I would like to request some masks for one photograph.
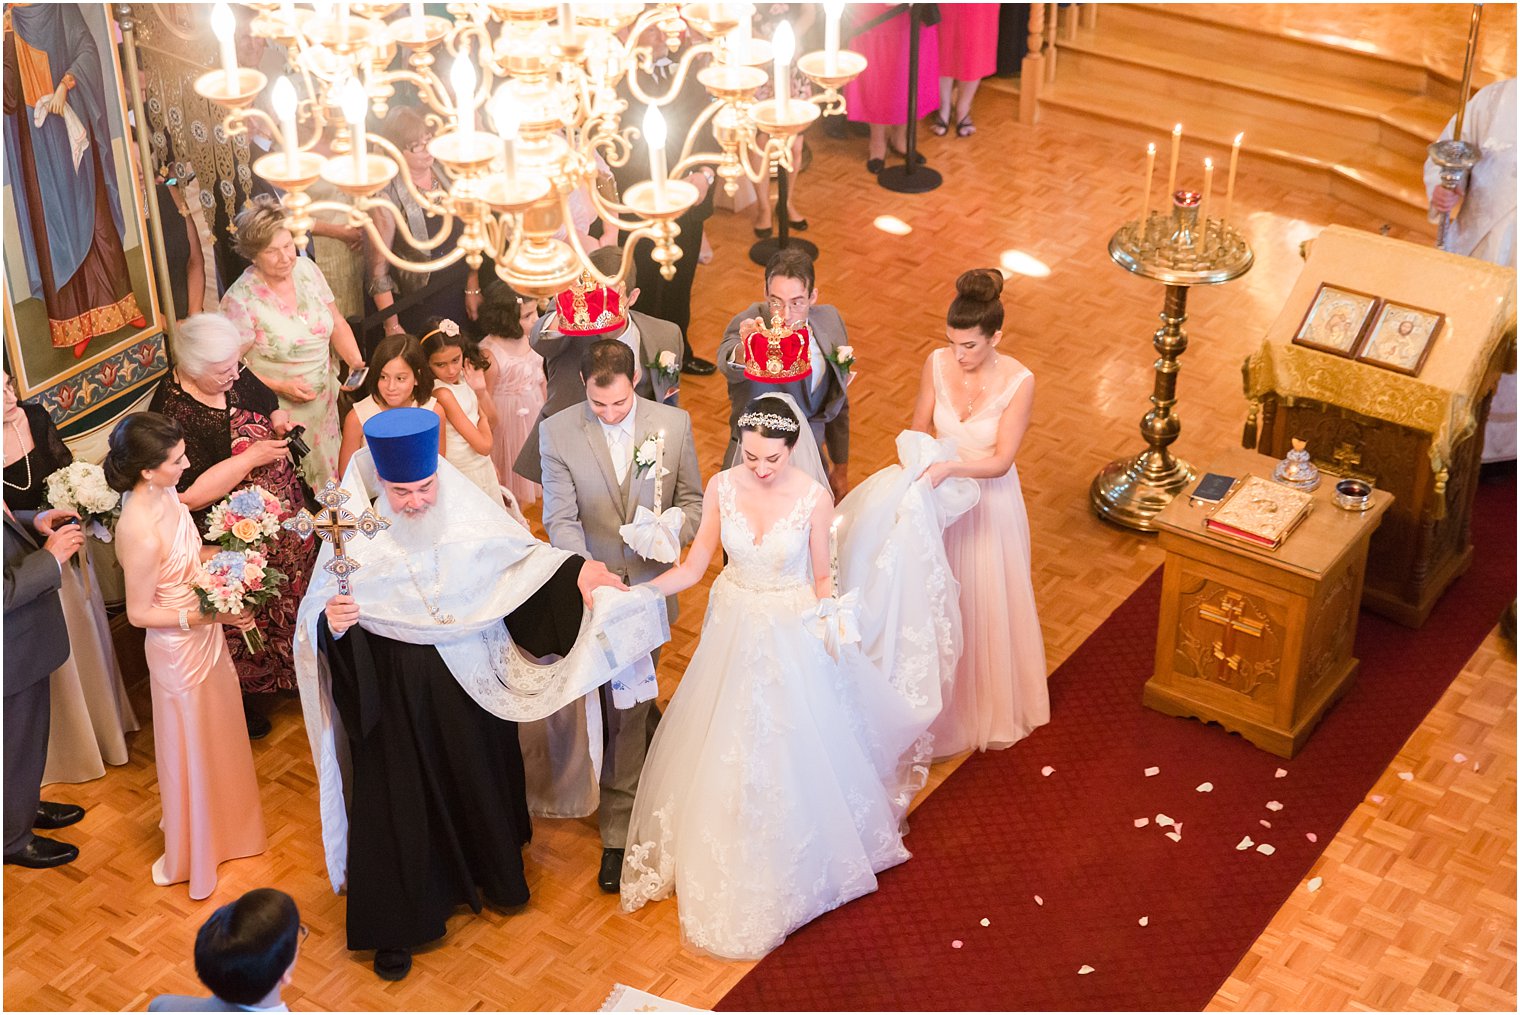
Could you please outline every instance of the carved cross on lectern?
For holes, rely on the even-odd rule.
[[[1241,619],[1245,604],[1243,598],[1235,592],[1226,592],[1218,604],[1201,604],[1198,613],[1200,619],[1212,623],[1220,624],[1222,628],[1221,640],[1214,642],[1213,655],[1219,663],[1218,680],[1229,684],[1232,674],[1238,673],[1242,655],[1234,651],[1236,632],[1255,638],[1261,638],[1265,625]]]
[[[305,540],[313,535],[333,546],[334,556],[323,568],[337,578],[339,595],[350,595],[348,577],[361,566],[346,554],[345,543],[356,534],[361,534],[370,539],[389,527],[389,521],[375,514],[372,509],[366,509],[362,515],[356,516],[342,506],[352,496],[334,479],[329,479],[315,498],[324,506],[315,516],[304,508],[297,514],[283,523],[283,527]]]

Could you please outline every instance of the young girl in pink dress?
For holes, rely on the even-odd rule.
[[[936,486],[951,475],[976,479],[982,491],[978,504],[945,530],[946,549],[951,571],[959,581],[964,645],[952,686],[945,691],[942,711],[931,728],[937,758],[972,749],[1007,748],[1050,719],[1044,652],[1032,585],[1029,525],[1014,459],[1031,417],[1034,382],[1031,372],[1014,358],[998,353],[1004,315],[1000,297],[1004,278],[996,269],[978,269],[961,274],[947,318],[948,347],[932,352],[924,369],[912,429],[926,433],[932,421],[937,436],[957,442],[958,460],[934,464],[925,473]]]
[[[540,486],[512,472],[512,465],[538,418],[547,396],[547,385],[542,356],[530,347],[527,336],[537,318],[537,304],[530,300],[523,300],[506,285],[489,288],[475,322],[483,334],[478,347],[491,361],[485,373],[487,395],[495,404],[497,423],[493,429],[491,457],[500,483],[510,490],[521,506],[535,503],[540,497]]]
[[[222,632],[225,623],[244,631],[253,626],[252,614],[204,614],[191,584],[204,554],[216,551],[203,545],[188,508],[180,501],[175,485],[189,464],[180,424],[156,412],[127,415],[113,431],[104,470],[111,487],[126,494],[117,528],[117,551],[126,581],[126,609],[131,624],[146,630],[145,652],[151,686],[155,759],[161,805],[164,852],[151,868],[155,884],[165,886],[188,881],[191,899],[205,899],[215,890],[219,862],[264,852],[267,840],[237,677]]]

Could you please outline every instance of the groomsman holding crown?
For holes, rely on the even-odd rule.
[[[836,502],[846,493],[849,446],[849,406],[847,392],[853,356],[842,317],[835,307],[818,304],[813,262],[808,255],[794,248],[779,250],[765,266],[765,301],[754,303],[731,320],[718,349],[718,362],[729,387],[731,437],[724,465],[736,464],[738,444],[737,421],[752,398],[774,391],[791,395],[808,419],[820,449],[826,451],[829,482]],[[766,343],[765,331],[778,316],[787,340],[777,343],[779,358],[769,363],[760,347]]]
[[[667,570],[674,563],[646,559],[630,548],[620,531],[634,523],[639,506],[650,507],[655,516],[674,506],[684,515],[678,539],[682,546],[693,540],[701,519],[703,493],[690,417],[686,411],[636,394],[636,366],[630,347],[614,339],[594,341],[579,360],[585,400],[559,412],[540,424],[544,525],[552,546],[599,561],[627,584],[642,583]],[[606,684],[600,690],[606,737],[600,780],[599,825],[604,851],[597,883],[608,893],[618,892],[629,820],[647,749],[661,715],[652,699],[618,710]],[[676,617],[677,601],[671,597],[666,604],[671,621]]]

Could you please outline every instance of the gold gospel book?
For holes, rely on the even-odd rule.
[[[1277,548],[1310,511],[1312,495],[1257,476],[1247,476],[1204,522],[1207,528],[1220,534],[1270,549]]]

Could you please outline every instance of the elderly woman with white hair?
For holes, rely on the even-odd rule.
[[[190,464],[179,481],[180,500],[192,511],[198,530],[205,532],[208,510],[238,489],[259,485],[279,499],[287,513],[301,509],[306,496],[283,436],[293,424],[274,393],[241,363],[241,339],[237,326],[220,314],[205,313],[189,317],[178,329],[173,341],[174,367],[155,392],[149,407],[181,424]],[[256,739],[269,731],[269,721],[247,702],[247,696],[296,687],[292,655],[297,607],[304,593],[316,553],[315,541],[309,544],[292,533],[282,532],[268,547],[271,564],[291,580],[278,599],[261,608],[257,618],[268,644],[259,654],[250,653],[238,631],[228,627],[228,644],[244,694],[250,735]]]

